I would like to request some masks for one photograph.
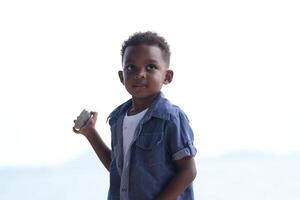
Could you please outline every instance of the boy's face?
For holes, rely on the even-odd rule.
[[[124,85],[133,98],[144,98],[151,97],[159,92],[163,84],[167,84],[172,81],[173,73],[171,70],[168,70],[167,65],[161,51],[159,47],[152,45],[147,45],[143,44],[143,45],[132,46],[128,46],[125,50],[122,63],[123,67],[123,71],[119,71],[119,76],[121,81]]]

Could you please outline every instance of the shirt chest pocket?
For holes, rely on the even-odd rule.
[[[143,150],[149,151],[153,150],[153,149],[158,147],[162,142],[162,132],[145,132],[140,134],[136,141],[136,146],[137,146]]]
[[[159,166],[158,164],[162,163],[164,159],[164,152],[163,137],[163,133],[161,132],[145,132],[141,134],[140,134],[135,143],[135,154],[137,161],[141,164],[139,165],[144,165],[151,168],[155,166]]]
[[[164,124],[162,120],[157,118],[153,118],[144,124],[136,141],[136,146],[143,150],[150,151],[159,146],[162,144],[164,129]]]

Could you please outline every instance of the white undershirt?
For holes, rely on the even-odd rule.
[[[125,162],[126,155],[131,145],[131,143],[133,139],[136,128],[139,122],[143,117],[147,111],[149,109],[146,109],[134,115],[128,116],[126,112],[126,114],[124,118],[123,125],[123,146],[124,164]]]

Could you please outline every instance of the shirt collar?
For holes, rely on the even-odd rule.
[[[151,118],[151,117],[155,117],[167,120],[170,119],[171,113],[169,108],[171,107],[171,103],[167,100],[162,92],[159,92],[159,93],[150,106],[142,121],[145,122]],[[130,98],[129,100],[119,106],[109,115],[107,119],[110,123],[111,125],[111,121],[114,121],[119,117],[125,114],[131,105],[132,102]]]

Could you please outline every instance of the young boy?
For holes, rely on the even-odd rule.
[[[97,114],[96,112],[91,112],[92,116],[84,127],[79,130],[88,140],[104,165],[110,173],[110,185],[108,197],[109,200],[193,200],[194,198],[192,186],[192,182],[196,175],[196,170],[195,163],[193,158],[196,153],[196,149],[193,145],[193,133],[186,116],[180,108],[170,103],[163,95],[160,91],[163,84],[169,84],[172,80],[174,72],[169,69],[170,55],[169,46],[164,38],[152,32],[135,33],[124,42],[121,50],[123,71],[119,71],[119,76],[120,80],[132,98],[115,109],[109,116],[109,122],[111,129],[111,151],[105,144],[95,129]]]

